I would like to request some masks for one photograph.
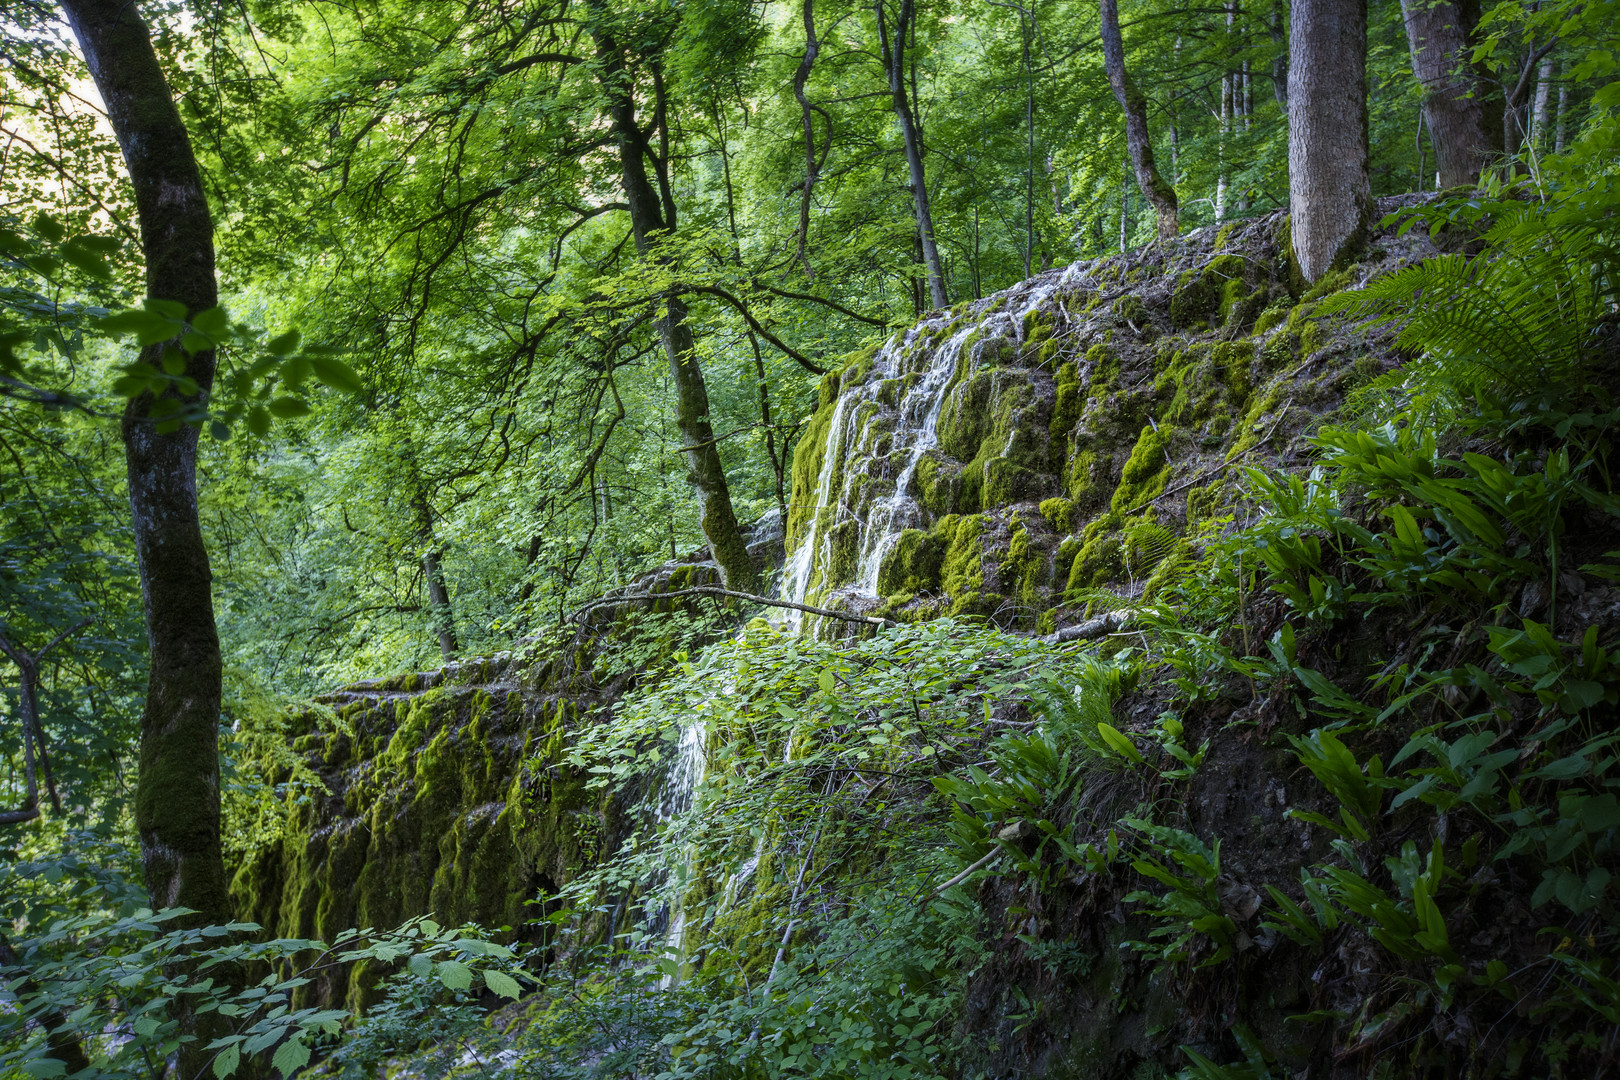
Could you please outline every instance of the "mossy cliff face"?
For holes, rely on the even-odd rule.
[[[389,927],[430,912],[442,924],[476,923],[498,931],[504,940],[544,943],[542,901],[614,850],[631,826],[623,803],[587,790],[586,777],[564,763],[573,736],[674,650],[706,644],[718,623],[695,618],[690,599],[647,603],[606,603],[588,612],[576,631],[552,641],[434,671],[360,683],[326,694],[289,724],[294,749],[325,786],[325,794],[309,798],[301,791],[287,796],[283,834],[235,868],[232,892],[238,919],[255,921],[279,936],[331,938],[351,927]],[[302,991],[310,1002],[368,1004],[379,971],[338,968]],[[694,562],[667,566],[626,588],[629,593],[666,592],[720,580],[713,564]],[[267,775],[263,782],[281,784],[287,775]]]
[[[1235,506],[1241,465],[1286,462],[1301,454],[1305,430],[1356,385],[1398,364],[1384,330],[1315,315],[1323,297],[1435,252],[1421,232],[1374,235],[1361,263],[1336,271],[1305,293],[1290,291],[1286,216],[1278,215],[1192,233],[1176,242],[1049,272],[1006,291],[935,315],[823,379],[820,405],[796,451],[786,594],[904,620],[977,613],[1013,629],[1046,629],[1081,616],[1094,588],[1131,598],[1149,594],[1207,523]]]

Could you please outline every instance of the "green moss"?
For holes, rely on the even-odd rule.
[[[1228,329],[1240,328],[1255,320],[1265,306],[1269,295],[1268,290],[1263,285],[1250,290],[1243,279],[1235,278],[1226,282],[1222,289],[1219,310],[1220,322]]]
[[[1113,311],[1116,316],[1139,328],[1148,322],[1149,314],[1139,297],[1132,293],[1121,297],[1114,303]]]
[[[901,532],[880,564],[877,588],[880,596],[890,596],[902,593],[911,594],[939,589],[942,569],[948,546],[948,540],[940,531],[926,532],[916,529],[908,529]]]
[[[1291,331],[1283,330],[1274,335],[1261,347],[1260,356],[1263,367],[1268,371],[1274,371],[1292,363],[1296,356],[1297,337]]]
[[[810,418],[795,447],[791,469],[793,497],[790,504],[786,530],[787,546],[791,550],[810,539],[810,530],[817,512],[816,501],[817,487],[825,456],[829,430],[835,409],[834,403],[828,399]],[[823,379],[823,387],[832,376]]]
[[[1067,477],[1067,491],[1072,502],[1079,512],[1092,512],[1101,507],[1108,498],[1109,492],[1105,470],[1106,464],[1094,450],[1086,449],[1075,455],[1069,465]]]
[[[1243,401],[1252,390],[1252,378],[1251,371],[1256,352],[1252,344],[1246,341],[1216,343],[1212,351],[1212,357],[1223,378],[1226,387],[1234,404]]]
[[[1285,300],[1270,305],[1263,310],[1257,318],[1253,330],[1254,336],[1262,336],[1286,321],[1291,305]]]
[[[1058,532],[1070,532],[1075,526],[1075,504],[1070,500],[1059,496],[1041,501],[1038,509],[1041,516]]]
[[[1304,324],[1299,335],[1299,347],[1301,356],[1310,356],[1322,348],[1325,343],[1324,335],[1319,321],[1311,321]]]
[[[1301,303],[1312,303],[1348,287],[1356,280],[1358,267],[1353,265],[1331,271],[1322,276],[1301,298]]]
[[[935,524],[934,531],[944,548],[940,566],[940,586],[954,600],[983,589],[984,583],[983,550],[979,541],[988,520],[981,515],[949,515]]]
[[[1052,468],[1056,471],[1061,471],[1067,452],[1068,436],[1078,421],[1085,402],[1076,364],[1067,360],[1058,369],[1056,376],[1056,397],[1052,417],[1048,426]]]
[[[1195,487],[1187,492],[1185,506],[1186,519],[1189,524],[1213,518],[1220,506],[1219,487],[1213,483],[1205,486]]]
[[[1014,584],[1016,598],[1025,611],[1033,612],[1041,606],[1041,593],[1049,582],[1046,554],[1032,545],[1027,527],[1021,524],[1011,534],[1008,550],[1002,562],[1000,575],[1003,582]]]
[[[1241,296],[1249,296],[1245,275],[1249,264],[1241,256],[1227,254],[1217,257],[1200,269],[1186,271],[1179,277],[1169,305],[1170,322],[1179,329],[1188,329],[1207,324],[1219,314],[1224,317],[1230,312],[1221,310],[1227,287],[1235,281]]]
[[[1170,471],[1166,460],[1167,437],[1151,425],[1143,428],[1129,458],[1122,469],[1121,480],[1112,497],[1111,507],[1115,512],[1131,511],[1160,493],[1167,485]]]
[[[1119,533],[1121,518],[1117,513],[1111,513],[1090,523],[1080,537],[1079,548],[1073,554],[1065,589],[1066,596],[1071,600],[1078,591],[1094,587],[1118,578],[1123,570],[1123,550]]]
[[[914,473],[914,482],[919,492],[922,505],[937,516],[958,511],[960,470],[943,461],[933,453],[929,453],[920,460]]]

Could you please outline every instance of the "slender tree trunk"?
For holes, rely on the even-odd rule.
[[[761,423],[764,429],[768,456],[773,472],[775,493],[782,525],[785,530],[788,517],[786,482],[786,455],[778,453],[770,403],[769,389],[766,370],[757,336],[751,330],[748,334],[754,358]]]
[[[1558,87],[1558,92],[1554,140],[1554,152],[1561,153],[1566,149],[1566,121],[1568,114],[1568,101],[1569,89],[1567,83],[1563,83]]]
[[[1538,152],[1545,151],[1552,120],[1551,115],[1552,91],[1556,73],[1556,60],[1549,55],[1542,59],[1537,72],[1537,80],[1531,122],[1531,139]]]
[[[1295,260],[1305,281],[1314,283],[1363,239],[1370,211],[1368,116],[1365,77],[1367,0],[1293,0],[1290,41],[1289,142],[1291,233]]]
[[[879,37],[881,58],[887,73],[892,103],[901,131],[912,190],[918,234],[931,302],[934,309],[945,309],[949,304],[942,267],[937,248],[922,153],[922,143],[905,80],[905,58],[908,36],[912,31],[915,17],[914,0],[901,0],[892,38],[887,24],[883,0],[876,0],[875,12]]]
[[[1289,55],[1283,19],[1285,5],[1282,0],[1273,0],[1268,20],[1268,33],[1273,44],[1279,51],[1272,63],[1271,74],[1275,99],[1281,111],[1286,115],[1289,109],[1288,93],[1289,71]]]
[[[144,394],[130,402],[122,420],[133,527],[149,647],[149,676],[142,718],[135,822],[140,840],[144,876],[152,906],[193,908],[181,926],[229,923],[231,910],[221,844],[218,726],[222,689],[222,662],[211,594],[211,569],[200,526],[195,475],[198,428],[184,422],[172,428],[152,418],[156,399]],[[177,302],[192,314],[218,306],[212,226],[199,168],[144,22],[129,0],[63,0],[62,6],[104,102],[109,123],[121,147],[134,192],[149,297]],[[214,1053],[205,1046],[224,1026],[215,1014],[199,1015],[182,1003],[175,1008],[181,1034],[198,1036],[179,1050],[179,1076],[199,1076]],[[187,407],[205,403],[214,381],[216,358],[212,349],[182,356],[185,374],[198,386]],[[141,359],[158,367],[177,342],[146,346]]]
[[[1231,128],[1232,108],[1233,100],[1231,74],[1222,74],[1220,81],[1220,106],[1218,124],[1217,159],[1217,180],[1214,210],[1216,223],[1223,222],[1226,217],[1228,179],[1227,164],[1227,138]]]
[[[1229,69],[1221,76],[1217,152],[1217,186],[1215,202],[1215,220],[1222,223],[1227,217],[1229,178],[1229,141],[1240,105],[1241,88],[1237,85],[1234,73]],[[1228,54],[1232,51],[1232,37],[1236,15],[1236,0],[1227,0],[1224,6]]]
[[[794,75],[793,86],[795,96],[801,106],[803,134],[805,145],[805,178],[801,195],[797,255],[808,277],[813,278],[814,274],[807,256],[807,241],[811,195],[819,170],[815,147],[813,108],[806,93],[807,82],[819,53],[819,44],[814,23],[814,0],[803,0],[802,15],[806,44],[804,56]]]
[[[1483,85],[1469,66],[1470,38],[1478,13],[1453,0],[1403,0],[1401,5],[1414,75],[1423,90],[1422,111],[1436,156],[1441,188],[1477,183],[1494,149],[1487,125]]]
[[[421,557],[421,564],[424,575],[431,623],[445,661],[451,661],[461,651],[455,633],[453,611],[441,562],[441,553],[433,543],[433,536],[430,530],[424,537],[426,545]]]
[[[1128,248],[1129,226],[1129,202],[1130,190],[1129,179],[1122,183],[1121,204],[1119,223],[1119,252],[1124,255]]]
[[[756,593],[757,577],[736,519],[711,420],[706,384],[696,355],[685,302],[674,289],[665,296],[665,314],[658,324],[676,395],[677,425],[691,484],[699,501],[701,526],[728,589]],[[598,82],[606,98],[608,116],[620,154],[620,180],[629,211],[637,253],[650,255],[660,234],[673,233],[676,227],[675,206],[666,180],[667,152],[654,161],[660,183],[656,191],[647,173],[650,132],[637,123],[633,89],[634,80],[618,42],[614,39],[604,0],[591,0],[592,32],[599,62]],[[655,77],[655,91],[661,99],[655,110],[654,129],[662,136],[662,81]]]
[[[64,811],[49,757],[48,742],[39,713],[37,698],[40,666],[47,655],[63,642],[90,624],[88,619],[58,634],[38,652],[30,654],[23,647],[0,635],[0,651],[10,659],[19,670],[19,702],[24,738],[24,755],[26,802],[22,810],[0,812],[0,824],[12,824],[30,820],[38,816],[38,778],[42,778],[53,812],[59,817]]]
[[[1124,114],[1128,151],[1139,188],[1156,213],[1158,239],[1166,240],[1179,236],[1178,207],[1175,191],[1159,174],[1154,158],[1147,120],[1145,99],[1130,77],[1126,68],[1116,0],[1100,0],[1101,34],[1105,67],[1108,79]],[[1122,252],[1125,245],[1124,209],[1122,205]]]

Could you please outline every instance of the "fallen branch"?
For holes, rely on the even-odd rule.
[[[1093,640],[1121,630],[1132,620],[1132,613],[1125,610],[1115,610],[1073,626],[1067,627],[1039,638],[1041,642],[1048,644],[1057,644],[1079,640]]]
[[[735,598],[766,606],[785,608],[825,617],[883,627],[890,627],[900,625],[891,620],[822,608],[713,586],[704,586],[657,593],[636,594],[598,599],[575,611],[568,619],[577,621],[584,613],[597,607],[643,601],[656,601],[691,596],[714,596]]]
[[[919,906],[925,905],[938,897],[951,888],[962,883],[974,873],[994,862],[1004,853],[1004,849],[999,846],[938,887],[917,902]]]

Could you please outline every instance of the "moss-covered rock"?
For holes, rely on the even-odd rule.
[[[1219,319],[1223,321],[1230,316],[1231,306],[1251,296],[1251,286],[1247,283],[1248,261],[1234,253],[1218,256],[1199,269],[1185,271],[1179,278],[1169,304],[1170,324],[1179,329],[1190,329]]]
[[[1121,472],[1121,480],[1113,495],[1110,505],[1115,512],[1132,512],[1164,490],[1168,483],[1169,475],[1166,453],[1168,438],[1152,425],[1143,428],[1133,449]]]

